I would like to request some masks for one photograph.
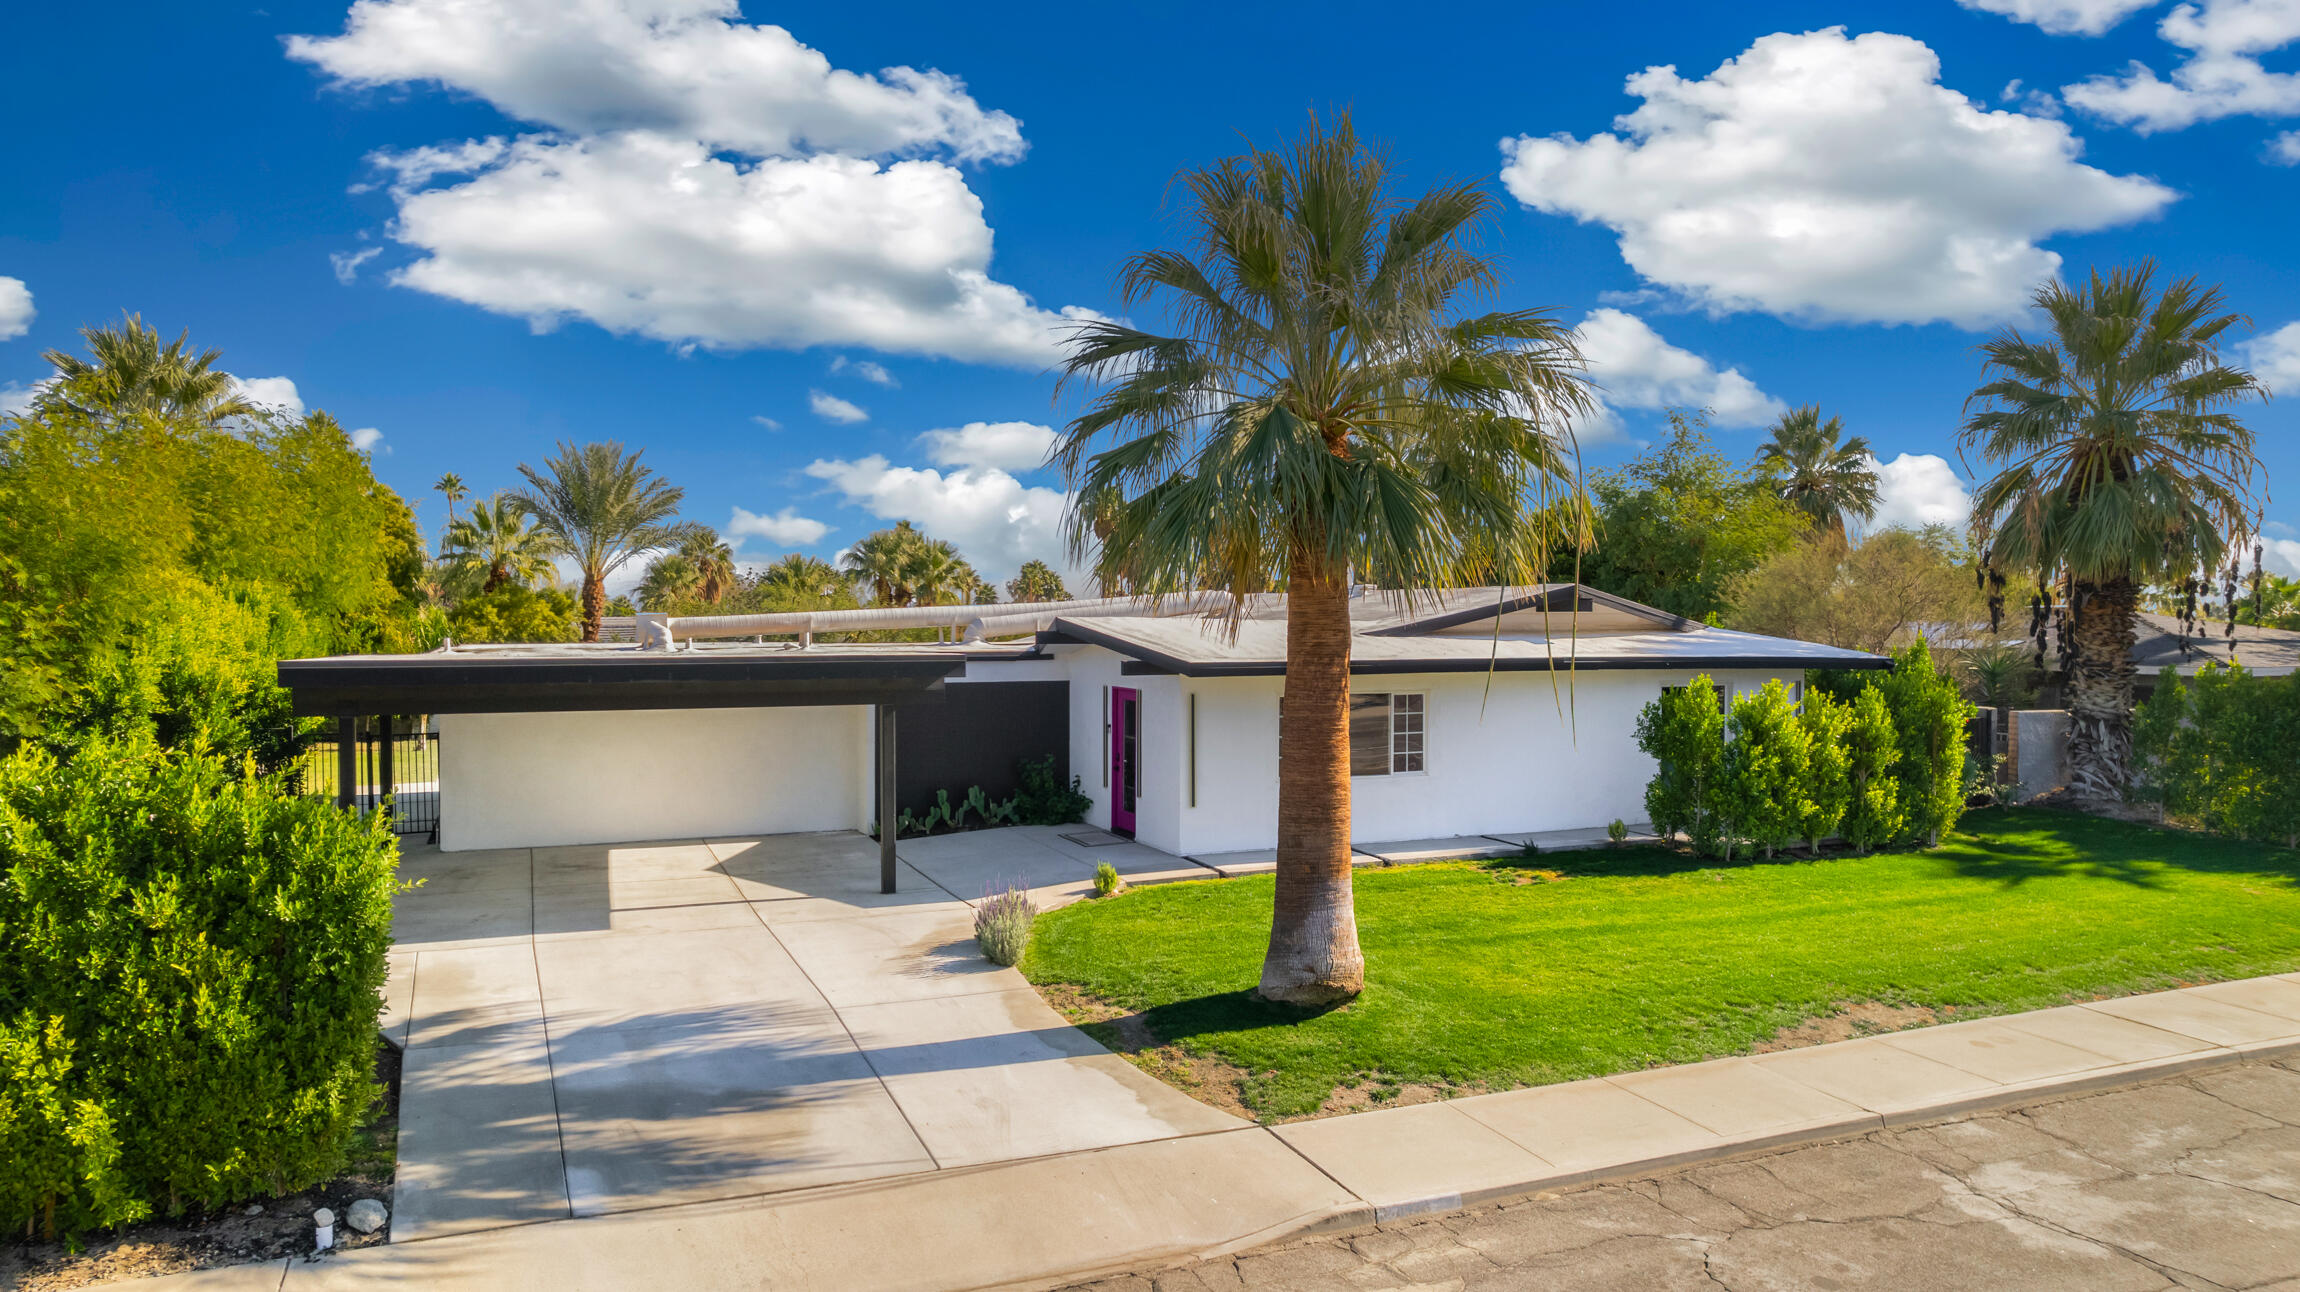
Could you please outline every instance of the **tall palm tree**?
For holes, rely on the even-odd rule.
[[[2032,338],[2008,327],[1981,347],[1989,380],[1972,395],[1959,444],[1999,468],[1974,496],[1974,539],[1999,568],[2034,570],[2040,584],[2060,587],[2074,663],[2069,678],[2071,788],[2096,799],[2121,797],[2129,782],[2136,600],[2143,584],[2175,582],[2223,567],[2231,538],[2259,528],[2250,486],[2259,466],[2251,430],[2228,408],[2264,392],[2252,373],[2221,361],[2219,341],[2240,317],[2224,311],[2223,293],[2185,278],[2157,292],[2152,261],[2074,286],[2048,283],[2033,298],[2051,334]]]
[[[442,494],[446,501],[446,526],[442,533],[442,553],[446,551],[446,533],[452,529],[456,521],[455,507],[468,494],[468,490],[460,475],[454,472],[447,472],[442,474],[431,488]]]
[[[443,538],[442,551],[451,576],[466,588],[477,582],[481,594],[492,593],[509,582],[526,586],[550,577],[553,557],[563,551],[562,543],[552,533],[531,522],[519,503],[501,492],[473,507],[468,515],[450,524]]]
[[[1842,418],[1833,416],[1823,423],[1818,405],[1807,405],[1784,414],[1757,455],[1758,464],[1778,478],[1780,496],[1811,518],[1817,531],[1845,538],[1850,518],[1871,519],[1879,503],[1879,489],[1870,443],[1861,435],[1842,440]]]
[[[881,606],[902,606],[911,603],[912,590],[909,578],[916,551],[924,544],[924,536],[906,519],[889,528],[873,532],[855,543],[840,560],[841,567],[870,590],[875,604]]]
[[[1548,311],[1465,312],[1469,300],[1498,286],[1497,266],[1468,249],[1497,203],[1474,183],[1450,184],[1406,201],[1391,193],[1387,164],[1359,140],[1346,116],[1277,151],[1258,150],[1180,175],[1193,245],[1131,257],[1119,278],[1128,314],[1163,305],[1170,328],[1162,334],[1100,319],[1079,324],[1070,338],[1063,382],[1086,378],[1103,387],[1086,412],[1067,426],[1055,454],[1076,500],[1064,526],[1073,557],[1092,562],[1102,584],[1145,596],[1203,587],[1253,593],[1279,580],[1288,592],[1276,896],[1259,991],[1277,1001],[1319,1006],[1351,997],[1364,985],[1349,867],[1350,790],[1347,729],[1353,576],[1402,590],[1446,587],[1483,568],[1514,584],[1537,582],[1548,550],[1587,546],[1589,508],[1574,490],[1569,417],[1591,407],[1573,335]]]
[[[582,642],[597,642],[606,602],[605,579],[639,552],[673,545],[684,540],[693,527],[674,521],[684,492],[642,464],[643,450],[625,454],[619,441],[574,445],[563,443],[541,471],[523,463],[519,469],[528,486],[511,497],[548,532],[557,537],[577,563],[582,575]]]
[[[693,565],[697,578],[694,596],[712,605],[718,605],[736,585],[733,549],[713,531],[705,527],[698,527],[679,546],[677,553]]]
[[[213,348],[195,353],[188,347],[188,331],[164,345],[156,329],[143,324],[140,315],[128,314],[117,327],[93,327],[80,330],[91,356],[87,360],[60,350],[48,350],[42,357],[57,370],[54,380],[42,388],[36,402],[62,404],[94,417],[116,419],[144,416],[211,427],[233,418],[255,416],[263,410],[244,395],[231,375],[215,367],[221,352]]]

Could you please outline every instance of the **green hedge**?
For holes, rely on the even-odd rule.
[[[1664,835],[1683,831],[1700,850],[1731,859],[1739,846],[1761,849],[1768,857],[1797,839],[1816,849],[1821,839],[1838,835],[1863,851],[1891,844],[1936,845],[1964,809],[1965,726],[1973,710],[1921,640],[1896,654],[1894,669],[1885,678],[1866,680],[1848,702],[1817,686],[1797,705],[1778,679],[1722,707],[1713,681],[1706,674],[1668,692],[1641,713],[1636,740],[1658,765],[1645,795],[1649,818]]]
[[[2134,799],[2161,804],[2169,817],[2239,838],[2300,848],[2300,674],[2264,679],[2240,667],[2207,664],[2189,686],[2167,667],[2150,699],[2137,708],[2134,723]]]
[[[380,817],[362,821],[205,751],[159,749],[146,740],[91,740],[65,759],[28,745],[0,763],[0,1054],[0,1229],[68,1232],[305,1187],[339,1170],[354,1131],[378,1092],[371,1080],[397,858]]]

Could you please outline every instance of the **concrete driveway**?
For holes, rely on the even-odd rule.
[[[456,853],[409,845],[401,875],[423,883],[398,899],[386,1025],[406,1047],[392,1238],[400,1241],[550,1219],[747,1196],[1237,1128],[1245,1124],[1157,1083],[1062,1021],[1015,972],[982,961],[973,939],[971,900],[1010,880],[1031,887],[1043,907],[1083,896],[1101,859],[1137,880],[1209,877],[1211,872],[1139,845],[1082,846],[1053,829],[1016,827],[904,843],[898,893],[879,894],[877,845],[851,832]]]

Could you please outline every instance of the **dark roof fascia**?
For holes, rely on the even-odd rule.
[[[1501,601],[1495,606],[1477,606],[1370,631],[1360,635],[1391,637],[1424,635],[1521,611],[1545,608],[1553,612],[1566,612],[1569,595],[1577,590],[1571,609],[1585,612],[1599,605],[1648,621],[1673,632],[1696,626],[1688,619],[1582,585],[1569,584]]]
[[[1838,662],[1786,657],[1733,657],[1572,659],[1562,654],[1554,659],[1528,658],[1413,660],[1352,660],[1351,675],[1393,675],[1495,672],[1604,672],[1627,671],[1666,672],[1742,669],[1798,669],[1884,670],[1893,667],[1891,659],[1872,656],[1853,661]],[[1161,662],[1126,663],[1120,667],[1123,674],[1149,675],[1172,674],[1194,677],[1284,676],[1283,662],[1252,661],[1171,665]]]
[[[963,675],[966,662],[946,657],[895,656],[872,659],[749,657],[696,659],[675,654],[594,659],[476,658],[437,653],[390,658],[359,657],[281,661],[279,683],[291,692],[293,712],[305,716],[352,716],[379,713],[446,713],[592,711],[725,707],[818,706],[936,702],[946,677]]]

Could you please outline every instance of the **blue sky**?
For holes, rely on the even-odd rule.
[[[1125,255],[1167,241],[1174,172],[1299,130],[1309,111],[1349,107],[1411,185],[1473,177],[1502,199],[1489,246],[1507,261],[1500,305],[1550,307],[1579,324],[1610,408],[1584,429],[1587,457],[1602,466],[1634,450],[1668,403],[1715,405],[1722,444],[1746,452],[1779,407],[1816,401],[1877,447],[1895,519],[1951,517],[1960,504],[1953,436],[1987,331],[2012,322],[2037,278],[2145,257],[2224,285],[2255,326],[2242,353],[2274,385],[2300,395],[2300,1],[1910,0],[1896,4],[1456,5],[1412,22],[1394,5],[768,7],[696,0],[338,0],[333,3],[18,7],[0,44],[0,103],[19,124],[0,152],[0,300],[0,399],[44,375],[38,353],[128,309],[213,347],[259,392],[327,409],[372,442],[378,472],[438,523],[432,480],[453,469],[484,494],[565,439],[624,439],[688,492],[688,514],[738,536],[746,560],[823,553],[904,515],[955,540],[989,574],[1056,551],[1059,481],[1028,466],[1065,414],[1046,369],[1065,309],[1118,313],[1112,278]],[[2253,408],[2269,489],[2300,474],[2300,398]],[[2273,496],[2271,562],[2300,573],[2300,505]]]

